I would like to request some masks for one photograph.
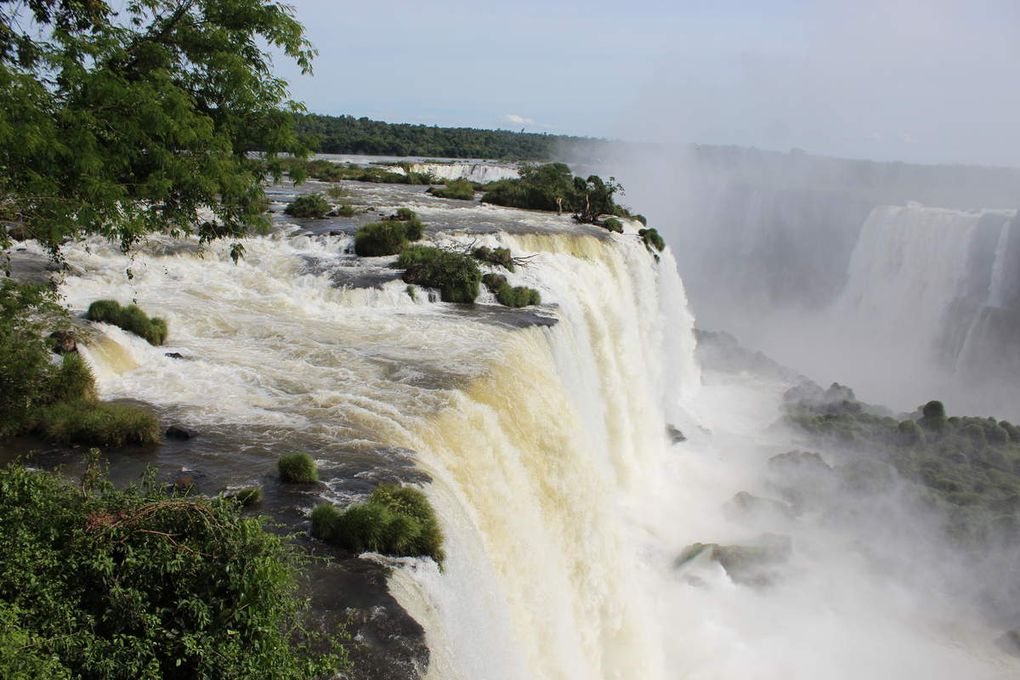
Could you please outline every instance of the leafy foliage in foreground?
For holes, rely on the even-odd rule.
[[[454,252],[431,246],[412,246],[403,250],[398,261],[398,266],[406,269],[403,277],[404,283],[439,289],[442,301],[464,303],[473,302],[478,295],[482,276],[476,262],[470,255]]]
[[[102,2],[32,0],[26,3],[0,2],[0,158],[0,210],[32,236],[56,250],[64,239],[93,233],[118,240],[126,250],[146,232],[190,233],[196,231],[204,241],[266,227],[263,165],[247,157],[250,151],[305,153],[294,128],[285,82],[272,75],[270,49],[286,55],[308,73],[314,52],[289,6],[270,0],[152,0],[114,5]],[[216,218],[202,223],[199,210],[209,206]],[[0,230],[0,247],[7,246],[6,232]]]
[[[959,538],[978,539],[994,533],[1020,536],[1020,428],[1006,421],[977,417],[948,417],[941,401],[930,401],[910,416],[898,418],[857,400],[849,388],[835,384],[826,390],[815,387],[794,387],[785,397],[786,421],[816,438],[817,443],[856,453],[862,462],[876,460],[889,464],[904,477],[923,486],[930,500],[948,511],[951,522],[950,531]]]
[[[62,678],[275,678],[300,680],[328,676],[345,665],[343,651],[320,655],[311,650],[317,639],[302,627],[307,605],[296,593],[300,554],[280,538],[265,531],[259,519],[241,517],[239,504],[227,499],[188,498],[166,492],[150,475],[139,489],[115,490],[93,463],[78,487],[49,474],[14,465],[0,471],[0,621],[5,629],[0,648],[0,676]]]
[[[140,308],[133,303],[123,308],[117,301],[105,299],[95,301],[90,305],[86,313],[86,318],[92,321],[107,323],[114,325],[143,338],[153,345],[161,345],[165,343],[168,333],[167,323],[163,319],[156,317],[150,317]]]
[[[342,511],[330,504],[319,505],[312,512],[313,536],[356,552],[371,551],[394,556],[428,556],[441,563],[444,556],[442,547],[443,536],[434,512],[425,495],[417,489],[392,485],[380,485],[375,489],[367,502],[353,505]]]

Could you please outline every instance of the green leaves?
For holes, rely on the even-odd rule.
[[[0,210],[13,215],[30,234],[57,250],[64,239],[94,233],[118,240],[127,250],[145,233],[161,231],[177,234],[195,232],[200,208],[211,207],[216,217],[213,237],[239,235],[264,226],[263,166],[246,156],[257,147],[271,157],[282,151],[303,155],[305,151],[293,129],[291,112],[300,108],[287,100],[286,83],[272,75],[267,47],[279,49],[308,71],[314,52],[288,6],[264,0],[151,0],[129,3],[115,15],[103,2],[68,0],[56,3],[37,0],[28,3],[40,30],[24,34],[9,3],[0,4],[0,89],[11,94],[0,99]]]
[[[80,489],[46,473],[13,466],[0,471],[0,621],[5,632],[0,641],[0,676],[7,678],[62,677],[147,678],[311,678],[333,673],[345,664],[342,650],[323,655],[310,650],[316,639],[302,627],[306,605],[297,593],[297,572],[303,558],[282,539],[263,530],[260,520],[241,516],[238,504],[226,499],[189,498],[165,492],[150,475],[144,485],[116,491],[94,467],[90,467],[91,481]]]

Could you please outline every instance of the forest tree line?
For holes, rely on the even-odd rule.
[[[563,135],[468,128],[454,128],[402,123],[397,124],[371,120],[365,117],[298,114],[296,118],[296,130],[310,140],[310,147],[321,153],[329,153],[459,158],[505,159],[518,160],[551,160],[563,146],[594,141],[590,138]]]

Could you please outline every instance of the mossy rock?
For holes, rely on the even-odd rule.
[[[751,544],[745,545],[723,545],[715,543],[695,543],[686,547],[674,561],[674,568],[685,568],[702,555],[718,563],[735,583],[758,587],[770,585],[778,578],[779,573],[777,568],[788,561],[792,553],[792,542],[789,537],[775,534],[764,534]]]

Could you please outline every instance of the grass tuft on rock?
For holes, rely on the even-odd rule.
[[[121,447],[131,444],[144,446],[157,444],[160,440],[160,429],[157,419],[149,413],[132,405],[84,400],[59,402],[41,409],[36,414],[34,431],[50,441],[62,444],[81,444],[111,447]]]
[[[293,453],[281,456],[278,461],[278,471],[281,480],[286,483],[309,484],[316,483],[319,479],[316,465],[312,457],[307,453]]]
[[[168,328],[166,323],[163,319],[156,317],[149,317],[141,308],[133,304],[123,307],[117,302],[113,300],[103,299],[92,303],[86,313],[86,318],[92,321],[112,324],[143,338],[153,345],[163,345],[168,337]]]
[[[371,551],[394,556],[430,557],[441,564],[444,557],[443,536],[433,509],[424,494],[417,489],[395,485],[380,485],[373,492],[368,501],[350,506],[342,511],[330,504],[319,505],[312,512],[312,532],[317,538],[355,552]]]
[[[474,259],[470,255],[448,251],[432,246],[411,246],[402,251],[397,265],[406,269],[403,279],[405,283],[439,289],[443,301],[447,302],[466,303],[473,302],[478,295],[481,278],[481,273]]]

